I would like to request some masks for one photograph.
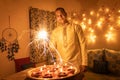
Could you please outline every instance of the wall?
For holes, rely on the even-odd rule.
[[[28,14],[29,8],[30,6],[39,8],[41,9],[53,11],[56,7],[63,7],[68,11],[78,11],[82,9],[89,9],[87,10],[93,9],[97,9],[101,4],[105,4],[105,5],[110,7],[114,6],[115,2],[120,2],[119,0],[109,0],[109,2],[104,0],[85,0],[87,1],[83,0],[0,0],[0,40],[2,37],[2,32],[6,27],[7,29],[9,24],[8,17],[9,15],[10,17],[10,21],[12,29],[13,28],[17,31],[18,35],[18,38],[20,46],[19,52],[16,55],[15,53],[15,58],[18,58],[25,57],[29,56],[29,47],[26,46],[30,43],[29,38],[29,12]],[[7,52],[0,52],[0,76],[5,76],[11,74],[15,72],[15,68],[14,61],[10,61],[6,58],[7,54]],[[109,45],[106,43],[102,43],[105,41],[98,42],[95,44],[88,45],[89,49],[94,48],[109,48],[117,50],[120,50],[120,46],[119,48],[120,43],[118,42],[120,38],[119,36],[117,39],[117,43],[113,44],[109,44]],[[119,32],[120,31],[116,32],[119,33]]]
[[[37,7],[41,9],[49,10],[53,10],[55,7],[55,2],[56,1],[52,0],[52,2],[49,2],[49,0],[0,0],[0,40],[2,37],[2,32],[6,27],[7,29],[9,25],[8,16],[10,16],[10,22],[11,28],[13,28],[17,31],[18,35],[18,39],[20,47],[19,52],[15,54],[15,58],[20,58],[29,56],[29,47],[27,47],[30,41],[29,40],[29,12],[28,14],[29,8],[30,6],[35,7]],[[7,56],[7,52],[5,51],[4,53],[0,52],[0,76],[3,76],[11,74],[15,72],[15,66],[14,61],[9,61],[6,56]]]

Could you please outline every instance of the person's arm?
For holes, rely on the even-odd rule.
[[[57,39],[55,35],[55,31],[53,30],[51,35],[50,36],[50,43],[49,41],[50,50],[52,54],[54,57],[55,61],[57,61],[58,57],[56,49],[57,50],[56,38]]]
[[[76,30],[79,40],[81,50],[81,54],[82,58],[80,59],[82,59],[82,63],[80,67],[84,70],[83,71],[85,70],[86,66],[88,66],[88,62],[87,49],[85,36],[83,31],[81,27],[82,26],[76,25]]]

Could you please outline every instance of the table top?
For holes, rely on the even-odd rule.
[[[2,80],[30,80],[32,79],[28,79],[27,76],[27,70],[28,72],[31,68],[24,70],[13,74],[9,76],[3,78]]]

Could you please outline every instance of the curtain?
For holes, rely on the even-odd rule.
[[[37,63],[47,61],[47,63],[49,58],[50,60],[50,55],[48,54],[49,52],[46,48],[46,51],[44,55],[43,53],[44,49],[42,44],[38,41],[35,40],[36,33],[42,29],[45,28],[47,31],[49,35],[49,37],[52,31],[55,27],[55,19],[54,12],[50,11],[42,10],[38,8],[36,8],[30,7],[29,11],[29,15],[30,29],[30,55],[31,61]]]

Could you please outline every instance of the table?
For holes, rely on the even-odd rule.
[[[27,74],[26,74],[28,70],[32,69],[30,68],[25,70],[24,70],[13,74],[9,76],[3,78],[2,80],[26,80],[27,78]]]

